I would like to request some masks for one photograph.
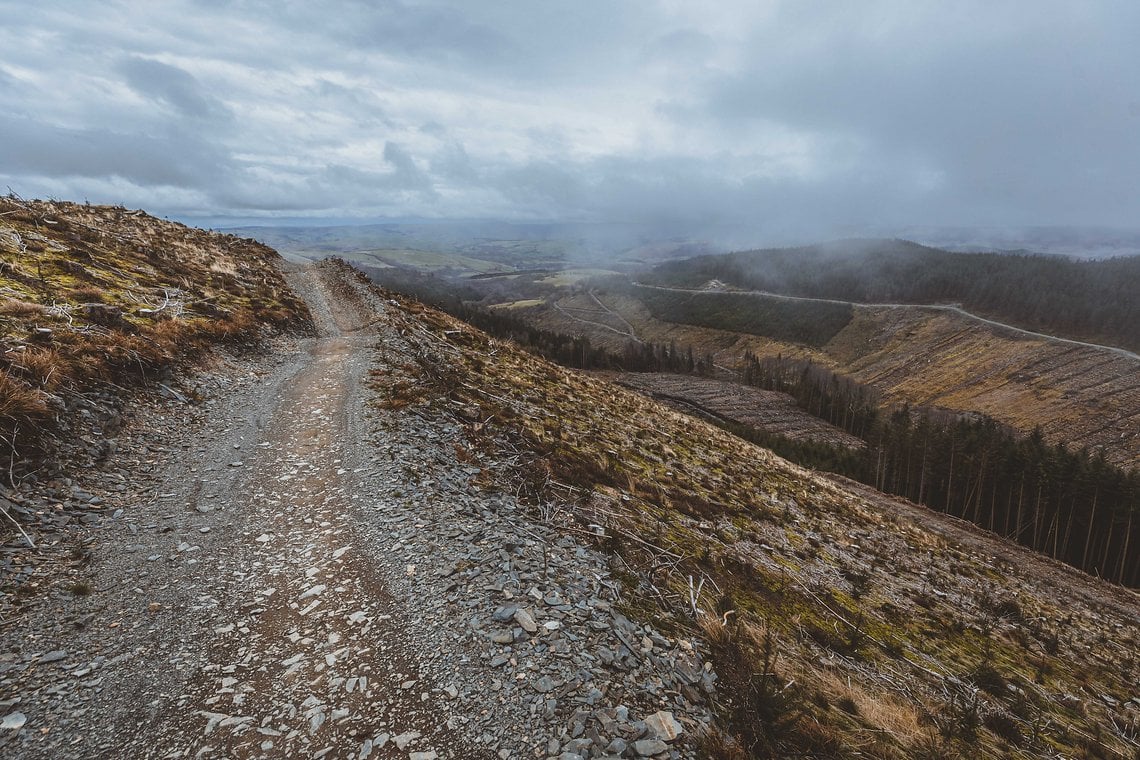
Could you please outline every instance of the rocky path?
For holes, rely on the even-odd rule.
[[[89,488],[108,504],[91,536],[90,595],[58,587],[5,629],[0,664],[0,755],[7,757],[283,757],[344,758],[687,757],[684,740],[709,717],[703,704],[714,680],[692,642],[671,639],[616,612],[621,585],[609,575],[609,560],[528,515],[509,494],[483,491],[475,477],[509,469],[511,462],[463,452],[462,429],[445,416],[372,412],[365,380],[371,368],[397,374],[408,362],[398,326],[383,319],[385,302],[321,268],[293,273],[291,283],[312,306],[321,334],[279,353],[271,367],[237,369],[221,381],[189,427],[186,410],[152,410],[125,434],[110,466],[129,476],[124,490]]]

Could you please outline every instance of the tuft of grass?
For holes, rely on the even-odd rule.
[[[12,317],[23,317],[42,316],[46,311],[45,307],[40,304],[14,298],[5,297],[0,302],[0,314]]]
[[[33,388],[51,391],[60,385],[62,379],[71,375],[71,362],[62,352],[55,348],[45,347],[40,348],[30,347],[24,351],[11,363],[10,368],[15,371]]]
[[[984,717],[982,722],[985,727],[997,736],[1003,739],[1013,746],[1020,746],[1024,741],[1024,737],[1016,720],[1008,714],[1002,711],[990,711]]]
[[[984,661],[966,676],[967,680],[992,696],[1001,697],[1008,696],[1008,683],[1004,676],[989,661]]]
[[[67,295],[68,299],[77,303],[104,303],[108,296],[107,292],[103,289],[93,285],[86,285],[70,290]]]
[[[31,387],[25,382],[13,376],[6,370],[0,368],[0,423],[7,428],[37,423],[49,415],[49,410],[44,393]]]

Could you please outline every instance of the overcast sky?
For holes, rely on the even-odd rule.
[[[1016,225],[1055,224],[1140,226],[1140,3],[1036,0],[719,2],[551,0],[433,2],[205,0],[70,2],[0,0],[0,182],[22,195],[115,203],[175,216],[452,217],[716,222],[830,228],[902,225]]]

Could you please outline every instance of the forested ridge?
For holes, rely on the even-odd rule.
[[[824,346],[850,322],[854,312],[850,305],[790,300],[729,293],[680,293],[630,285],[627,290],[642,302],[655,318],[664,321],[753,334],[818,347]]]
[[[790,295],[870,303],[957,304],[969,311],[1032,330],[1140,350],[1140,255],[1084,262],[1059,256],[995,253],[955,253],[900,240],[873,241],[857,240],[795,248],[753,250],[666,262],[655,269],[647,280],[660,285],[699,287],[713,278],[737,287]]]

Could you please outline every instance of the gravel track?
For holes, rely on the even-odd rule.
[[[285,341],[271,358],[234,363],[197,382],[211,390],[201,407],[172,403],[138,413],[106,466],[132,473],[125,491],[91,489],[107,503],[107,517],[90,527],[89,596],[58,586],[13,620],[0,653],[0,756],[16,758],[117,757],[511,758],[516,757],[691,756],[682,739],[710,719],[704,704],[714,678],[692,642],[672,640],[615,612],[621,584],[609,577],[609,560],[528,515],[508,493],[486,492],[472,482],[484,470],[509,474],[509,462],[458,462],[463,430],[445,415],[382,412],[369,405],[368,372],[377,367],[396,373],[409,364],[397,322],[385,318],[386,303],[332,266],[311,266],[287,275],[313,311],[319,337]]]

